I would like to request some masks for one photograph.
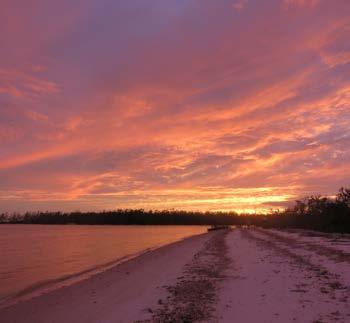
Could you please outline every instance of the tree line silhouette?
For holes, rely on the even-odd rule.
[[[328,232],[342,232],[350,233],[350,189],[345,188],[341,188],[335,198],[322,197],[321,195],[312,196],[296,201],[294,207],[281,211],[276,211],[269,214],[238,214],[234,212],[198,212],[171,210],[155,211],[146,211],[142,209],[122,209],[113,211],[91,212],[73,212],[69,213],[57,212],[28,212],[24,214],[8,214],[6,213],[0,214],[0,223],[25,224],[69,224],[114,225],[212,225],[216,224],[235,225],[253,225],[271,228],[298,228]]]

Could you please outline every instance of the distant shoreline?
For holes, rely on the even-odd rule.
[[[339,193],[332,198],[317,195],[308,197],[297,201],[293,207],[283,210],[276,210],[266,214],[239,214],[233,211],[223,212],[208,211],[204,212],[195,211],[167,210],[121,209],[113,211],[89,212],[27,212],[24,214],[12,213],[14,214],[0,213],[0,223],[13,224],[66,224],[89,225],[253,225],[266,228],[303,229],[324,232],[350,233],[350,189],[340,188]]]
[[[253,227],[272,228],[280,229],[301,230],[306,230],[312,232],[318,233],[341,234],[350,234],[350,226],[346,223],[337,228],[329,227],[318,227],[317,225],[305,226],[290,225],[290,226],[268,224],[270,223],[264,223],[263,218],[258,220],[256,224],[248,223],[255,221],[250,221],[249,218],[239,223],[234,222],[232,223],[225,223],[225,225],[242,227],[249,226]],[[113,224],[109,223],[28,223],[16,222],[12,223],[4,222],[0,222],[0,226],[3,225],[23,225],[28,226],[32,225],[39,226],[139,226],[143,227],[152,226],[162,226],[166,227],[173,226],[209,226],[215,224],[221,224],[216,221],[213,223],[146,223],[148,224],[132,223],[127,224],[121,223],[117,223]]]

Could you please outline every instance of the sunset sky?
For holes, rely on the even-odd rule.
[[[342,186],[350,186],[350,0],[59,0],[1,0],[0,9],[0,212],[35,210],[95,210],[125,208],[207,210],[235,210],[241,212],[259,212],[286,207],[297,198],[314,193],[332,195]]]

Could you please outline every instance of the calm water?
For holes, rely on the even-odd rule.
[[[0,306],[21,298],[27,298],[44,291],[56,288],[62,284],[68,284],[93,274],[131,256],[136,255],[148,249],[153,248],[179,240],[189,236],[206,232],[206,227],[196,226],[90,226],[68,225],[63,226],[53,225],[0,225]]]

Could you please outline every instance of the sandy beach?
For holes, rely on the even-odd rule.
[[[350,242],[349,237],[324,235],[314,235],[302,232],[239,228],[228,231],[222,230],[188,238],[151,251],[78,283],[58,289],[54,291],[4,309],[0,310],[0,319],[1,323],[30,322],[36,323],[81,322],[190,322],[194,321],[215,322],[348,322],[350,318]]]

